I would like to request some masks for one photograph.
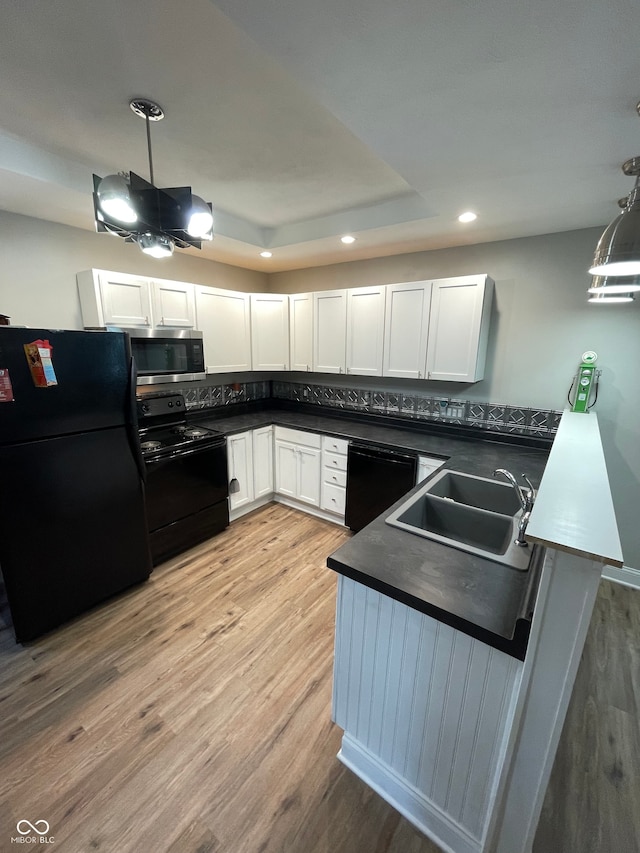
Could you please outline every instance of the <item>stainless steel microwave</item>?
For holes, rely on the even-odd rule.
[[[202,332],[189,329],[153,329],[125,328],[120,330],[128,333],[130,337],[132,353],[136,367],[138,385],[196,380],[205,378],[205,369]]]

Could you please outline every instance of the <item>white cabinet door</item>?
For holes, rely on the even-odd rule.
[[[313,366],[314,371],[329,373],[345,373],[346,367],[346,324],[347,294],[346,290],[314,292],[314,303]]]
[[[432,281],[418,281],[388,285],[387,290],[385,314],[384,357],[383,375],[398,378],[425,379],[426,375],[426,360]]]
[[[250,300],[251,306],[251,345],[253,370],[289,370],[289,299],[287,295],[267,294],[251,294]]]
[[[428,379],[449,381],[474,382],[483,378],[486,355],[493,283],[487,275],[478,275],[437,280],[433,282],[426,365]]]
[[[273,426],[268,426],[253,431],[253,471],[254,499],[258,499],[274,492],[273,461]]]
[[[252,437],[250,432],[246,432],[235,435],[229,436],[227,440],[228,471],[230,487],[229,502],[232,511],[254,501]],[[237,490],[233,490],[237,482]]]
[[[196,311],[197,324],[203,335],[206,371],[212,373],[246,371],[251,369],[250,327],[250,296],[246,293],[216,289],[198,285],[195,289]]]
[[[152,292],[154,323],[156,327],[179,328],[195,328],[195,308],[194,285],[190,283],[169,281],[170,280],[153,280],[151,284]]]
[[[290,338],[290,370],[295,371],[311,371],[313,364],[313,294],[308,292],[303,294],[293,294],[289,296]]]
[[[153,324],[150,291],[150,279],[125,274],[93,269],[77,273],[77,280],[84,326],[89,328],[107,326],[151,328]]]
[[[319,449],[300,446],[297,448],[298,458],[298,489],[297,498],[306,503],[319,507],[320,503],[321,481],[321,458]]]
[[[347,293],[346,371],[350,374],[357,375],[381,376],[383,367],[383,349],[385,306],[385,286],[349,289]]]
[[[294,498],[297,498],[298,482],[298,451],[297,446],[289,442],[278,439],[275,440],[275,492]]]

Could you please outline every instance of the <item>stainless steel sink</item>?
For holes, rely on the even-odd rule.
[[[522,509],[512,487],[492,480],[452,471],[441,471],[389,516],[385,521],[391,526],[512,567],[525,572],[528,568],[533,550],[533,546],[523,547],[514,545]]]

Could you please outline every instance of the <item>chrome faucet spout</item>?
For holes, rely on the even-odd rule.
[[[516,480],[513,474],[509,471],[505,469],[495,469],[493,473],[494,477],[501,475],[505,477],[515,490],[519,500],[523,511],[527,512],[527,499],[523,490]]]
[[[517,546],[526,547],[528,544],[525,538],[525,534],[536,496],[536,491],[526,473],[521,475],[527,486],[526,490],[517,482],[513,474],[505,469],[496,469],[493,473],[494,477],[498,475],[504,476],[513,487],[518,497],[522,510],[522,514],[519,519],[518,524],[518,534],[514,542]]]

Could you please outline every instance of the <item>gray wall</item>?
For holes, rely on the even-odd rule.
[[[78,271],[94,268],[186,281],[236,290],[261,292],[268,289],[266,274],[203,259],[196,256],[196,250],[176,251],[170,259],[159,261],[144,255],[136,246],[110,236],[0,211],[0,312],[11,316],[13,324],[20,325],[81,329],[82,323],[75,275]]]
[[[585,230],[383,258],[272,274],[268,283],[273,292],[300,292],[480,273],[488,273],[496,282],[486,379],[473,385],[419,382],[425,392],[464,399],[554,409],[565,408],[567,392],[583,351],[591,348],[597,352],[602,373],[597,410],[606,453],[626,564],[640,569],[640,385],[636,371],[640,360],[640,300],[628,305],[606,306],[587,304],[585,292],[591,277],[586,272],[602,229]],[[410,389],[419,383],[393,383]]]

